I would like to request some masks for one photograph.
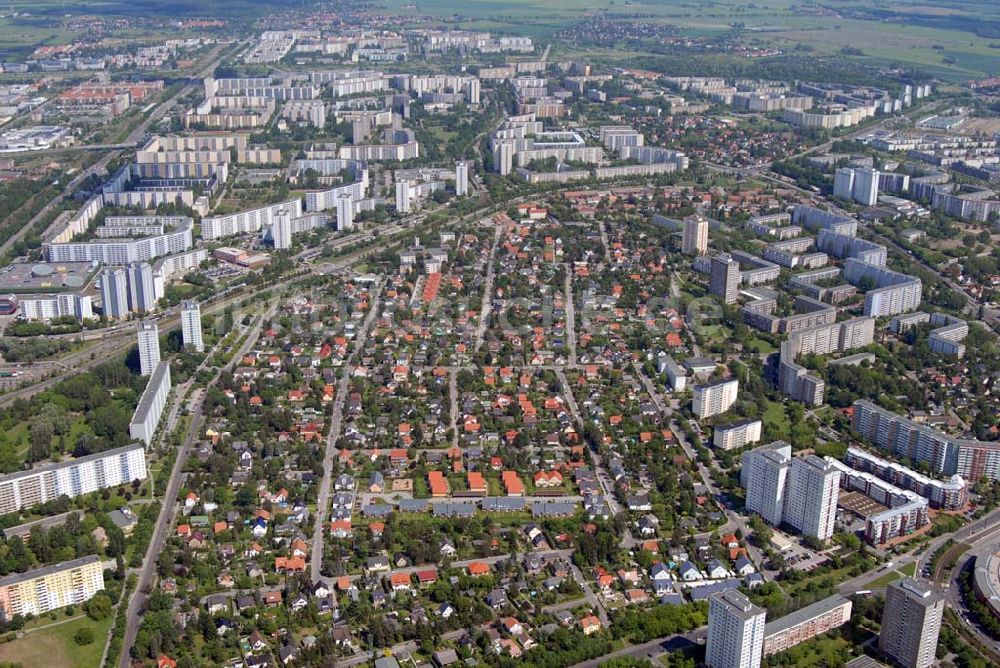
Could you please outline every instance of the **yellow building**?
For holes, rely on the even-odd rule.
[[[40,615],[58,608],[82,603],[104,589],[103,570],[99,556],[92,555],[26,572],[0,578],[0,619],[7,621],[19,614],[23,616],[29,614]]]

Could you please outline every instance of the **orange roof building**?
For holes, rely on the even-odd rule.
[[[502,481],[505,487],[507,495],[513,497],[519,497],[524,495],[524,485],[515,471],[507,470],[502,473]]]
[[[447,497],[449,493],[449,485],[442,472],[438,471],[430,471],[428,474],[428,482],[432,497],[440,498],[443,497]]]
[[[489,565],[483,562],[474,562],[468,565],[467,570],[470,576],[475,577],[480,577],[490,573],[490,569]]]
[[[487,491],[486,481],[480,472],[468,472],[467,477],[468,485],[470,492],[486,495]]]

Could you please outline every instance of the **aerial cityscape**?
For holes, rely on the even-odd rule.
[[[0,668],[513,668],[1000,667],[1000,5],[982,0],[874,4],[847,0],[557,0],[553,1],[329,0],[11,0],[0,4]]]

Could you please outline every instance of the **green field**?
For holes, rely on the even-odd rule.
[[[836,56],[837,60],[869,65],[917,66],[925,74],[956,81],[1000,73],[1000,4],[987,0],[953,0],[933,6],[916,2],[895,2],[885,7],[849,0],[831,5],[797,3],[793,0],[760,0],[751,4],[735,0],[696,2],[689,0],[556,0],[542,4],[531,0],[471,0],[458,5],[442,0],[375,0],[374,5],[400,17],[435,17],[439,25],[455,29],[484,30],[525,35],[546,43],[554,33],[606,12],[617,20],[667,24],[684,36],[701,37],[728,34],[747,44],[780,48],[787,52],[798,47],[815,56]],[[66,43],[73,38],[72,19],[85,16],[217,17],[229,20],[232,27],[250,28],[253,20],[275,8],[264,0],[216,0],[207,3],[194,0],[97,0],[14,0],[4,7],[27,15],[0,18],[0,50],[28,52],[37,45]],[[598,47],[584,43],[554,43],[552,58],[580,57],[617,61],[658,53],[656,42],[626,50],[614,45]],[[171,28],[146,29],[141,27],[114,30],[114,37],[138,41],[164,33],[178,34]],[[285,0],[280,9],[317,8],[317,4],[303,0]],[[733,56],[723,56],[748,65],[766,62]]]
[[[62,612],[58,612],[60,623],[28,633],[24,636],[12,642],[0,645],[0,657],[3,661],[26,666],[46,666],[46,668],[97,668],[100,664],[106,639],[114,620],[113,616],[97,623],[82,615],[64,623]],[[92,629],[95,640],[88,645],[80,647],[73,639],[74,634],[82,627],[88,627]]]
[[[768,406],[762,416],[762,420],[765,426],[772,425],[778,430],[783,433],[789,430],[790,426],[784,405],[778,402],[768,402]]]
[[[830,16],[827,6],[804,6],[791,0],[764,0],[752,4],[728,0],[698,3],[675,0],[663,2],[620,2],[616,0],[557,0],[550,2],[470,0],[459,7],[443,0],[383,0],[379,4],[403,16],[432,15],[451,28],[503,31],[541,38],[605,11],[629,20],[667,24],[678,29],[682,35],[697,37],[716,35],[738,30],[746,41],[789,50],[799,45],[818,56],[833,55],[859,63],[883,66],[892,64],[915,65],[930,75],[957,81],[978,76],[1000,74],[1000,49],[990,47],[1000,40],[1000,4],[981,0],[952,0],[943,7],[929,7],[916,3],[901,2],[874,11],[870,4],[858,2],[839,3],[833,7],[840,15]],[[558,44],[552,54],[562,56],[586,55],[618,60],[643,53]],[[860,50],[855,55],[840,54],[844,48]]]

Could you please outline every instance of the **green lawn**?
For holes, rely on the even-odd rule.
[[[0,645],[0,656],[4,661],[22,665],[26,667],[41,666],[48,668],[98,668],[102,656],[106,638],[114,621],[114,615],[100,622],[95,622],[84,616],[65,621],[63,613],[58,611],[58,624],[29,633],[15,641]],[[78,646],[72,638],[79,628],[91,627],[95,640],[87,646]]]
[[[772,425],[782,433],[785,433],[790,427],[787,415],[783,404],[778,402],[769,402],[767,407],[762,416],[762,420],[765,425]]]
[[[769,342],[763,339],[752,337],[745,345],[747,349],[762,354],[770,354],[778,350]]]
[[[832,666],[843,665],[850,657],[852,644],[834,631],[809,640],[776,655],[775,659],[781,658],[781,661],[769,661],[768,665],[792,665],[798,668],[807,668],[813,666]]]
[[[885,587],[891,583],[902,578],[903,574],[896,570],[892,570],[887,572],[878,578],[870,582],[869,585],[872,589],[876,589]]]

